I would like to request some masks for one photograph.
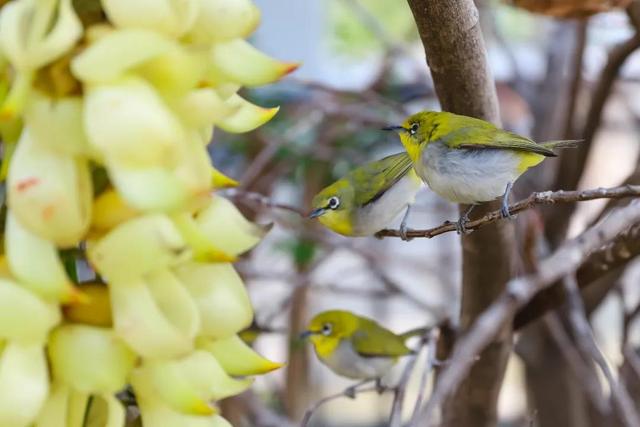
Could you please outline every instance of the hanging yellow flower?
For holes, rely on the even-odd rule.
[[[268,84],[297,68],[262,54],[244,40],[258,25],[260,11],[248,0],[15,0],[4,3],[0,11],[0,132],[3,144],[2,180],[6,176],[8,211],[5,227],[5,251],[0,264],[0,425],[18,427],[81,426],[86,413],[101,412],[91,420],[92,427],[122,427],[126,413],[114,394],[131,384],[140,407],[144,426],[229,426],[218,414],[214,401],[243,391],[253,383],[250,377],[281,367],[255,353],[236,336],[252,322],[253,312],[246,290],[232,263],[237,256],[254,247],[268,230],[247,221],[229,201],[211,193],[214,189],[236,184],[212,167],[206,148],[216,125],[230,132],[248,132],[271,119],[278,109],[256,106],[236,94],[241,87]],[[63,264],[60,249],[86,249],[87,259],[100,278],[89,284],[76,284]],[[108,188],[93,189],[92,171],[97,165],[108,172]]]

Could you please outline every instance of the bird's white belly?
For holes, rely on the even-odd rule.
[[[416,171],[432,190],[444,198],[457,203],[464,203],[468,204],[493,200],[503,195],[509,182],[513,183],[520,175],[519,167],[520,160],[515,152],[509,150],[491,149],[479,149],[475,150],[459,149],[449,149],[443,143],[435,142],[428,144],[422,155],[421,160],[416,167]]]
[[[358,379],[368,379],[379,378],[385,375],[395,363],[394,358],[384,357],[363,357],[354,351],[350,342],[343,339],[331,356],[320,360],[328,366],[338,374],[349,378]]]
[[[383,229],[388,227],[403,209],[414,202],[416,193],[421,188],[421,182],[411,171],[389,189],[377,200],[364,206],[359,209],[356,216],[353,221],[353,234],[361,236],[370,236]]]

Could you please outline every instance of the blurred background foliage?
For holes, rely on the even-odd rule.
[[[255,345],[276,360],[290,360],[286,371],[259,380],[257,393],[268,398],[271,415],[284,413],[296,422],[310,403],[349,384],[318,364],[295,338],[310,315],[327,308],[346,308],[375,317],[395,331],[434,324],[458,314],[460,261],[458,238],[451,234],[407,243],[394,239],[349,239],[334,235],[302,217],[315,193],[357,165],[403,149],[394,136],[379,130],[418,110],[439,108],[411,12],[406,3],[384,0],[257,0],[265,17],[252,42],[281,59],[302,61],[299,71],[273,87],[246,91],[243,95],[263,106],[282,106],[274,120],[250,134],[234,135],[217,132],[210,148],[216,167],[241,182],[240,189],[228,194],[240,203],[244,213],[260,222],[276,223],[266,241],[240,264],[256,307]],[[579,136],[609,51],[634,34],[624,10],[617,9],[585,19],[554,19],[495,1],[476,0],[496,83],[504,127],[542,140]],[[628,58],[610,94],[579,188],[618,185],[638,167],[638,119],[640,115],[640,55],[636,52]],[[640,276],[636,262],[616,282],[624,297],[611,291],[598,301],[592,317],[598,339],[614,364],[620,361],[620,304],[634,306],[640,294],[632,285]],[[330,404],[316,416],[314,426],[383,426],[388,415],[388,397],[364,396],[355,401],[344,399]],[[504,426],[534,425],[536,410],[526,406],[531,385],[525,381],[527,358],[522,354],[512,357],[500,401],[500,416]],[[423,190],[408,223],[415,228],[433,226],[457,217],[456,207]],[[559,162],[552,161],[530,173],[515,189],[518,199],[533,191],[551,189]],[[238,425],[274,425],[263,421],[248,420],[258,404],[249,395],[225,403],[226,414]],[[569,236],[578,233],[601,212],[603,201],[580,204],[569,225]],[[516,223],[521,250],[526,251],[527,236],[541,216],[535,212],[520,215]],[[633,329],[628,339],[640,341],[640,331]],[[257,192],[268,199],[249,196]]]

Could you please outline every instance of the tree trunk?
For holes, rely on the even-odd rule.
[[[486,59],[486,52],[480,29],[478,12],[472,0],[431,1],[427,0],[408,0],[420,33],[437,94],[443,110],[480,118],[500,124],[496,92]],[[466,330],[483,310],[500,294],[513,271],[515,249],[513,224],[508,221],[500,221],[462,238],[463,266],[461,317],[461,329]],[[465,380],[454,394],[448,398],[443,407],[443,426],[468,427],[495,426],[497,422],[497,400],[512,343],[510,329],[505,329],[481,355]],[[474,213],[480,215],[499,207],[496,202],[481,205]]]
[[[309,357],[308,346],[300,344],[299,335],[304,329],[304,326],[307,319],[307,300],[308,286],[300,286],[294,290],[291,302],[290,324],[291,328],[289,338],[290,347],[289,352],[289,359],[286,370],[286,384],[284,400],[286,412],[290,420],[301,420],[310,402],[310,397],[308,393],[310,386],[308,373],[309,371]]]

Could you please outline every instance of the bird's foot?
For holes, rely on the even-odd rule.
[[[464,234],[468,234],[472,232],[466,228],[466,224],[470,221],[468,215],[462,215],[455,224],[457,234],[461,235]]]
[[[509,219],[513,219],[514,217],[515,216],[511,214],[509,208],[509,206],[503,204],[503,205],[500,210],[501,216],[502,218]]]
[[[407,224],[409,216],[411,209],[411,205],[407,205],[407,207],[399,228],[399,234],[401,238],[404,241],[408,241],[412,239],[407,236],[407,231],[411,230],[407,227]]]
[[[405,223],[402,223],[399,228],[399,232],[400,238],[404,241],[409,241],[413,239],[407,235],[407,232],[412,230],[411,229],[407,227]]]
[[[381,395],[386,391],[387,387],[383,384],[381,379],[379,378],[375,380],[375,387],[378,394]]]
[[[456,223],[456,230],[459,235],[471,233],[471,230],[467,230],[466,225],[469,221],[470,221],[469,216],[471,212],[474,208],[476,204],[471,204],[464,212],[460,217]]]
[[[507,185],[505,192],[502,198],[502,202],[500,211],[502,219],[503,218],[513,219],[515,217],[510,213],[509,204],[509,198],[511,191],[512,187],[512,183],[510,181]]]
[[[355,399],[358,385],[354,385],[349,387],[344,390],[344,395],[349,398],[351,399]]]

